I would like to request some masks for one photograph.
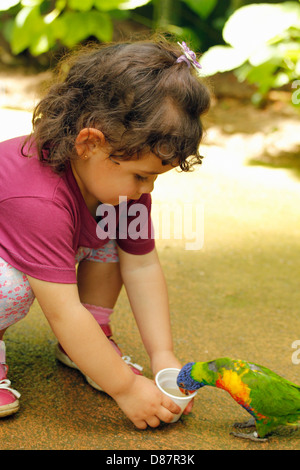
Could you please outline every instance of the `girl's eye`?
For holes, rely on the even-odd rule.
[[[146,177],[144,177],[140,175],[136,174],[135,177],[138,181],[144,182],[147,181],[148,178]]]

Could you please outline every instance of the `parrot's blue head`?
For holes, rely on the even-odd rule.
[[[206,383],[200,382],[197,381],[192,378],[192,372],[193,366],[197,363],[193,362],[189,362],[191,363],[188,363],[181,369],[177,378],[177,385],[181,390],[184,394],[186,390],[187,391],[193,391],[197,390],[205,385],[206,385]]]

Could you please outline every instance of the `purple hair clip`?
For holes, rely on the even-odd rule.
[[[191,64],[197,71],[197,69],[201,69],[202,67],[196,59],[196,55],[193,51],[189,49],[185,42],[184,41],[181,43],[176,43],[179,45],[182,50],[184,54],[177,58],[176,62],[179,63],[183,61],[186,62],[189,68]]]

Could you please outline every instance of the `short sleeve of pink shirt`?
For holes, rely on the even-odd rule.
[[[111,234],[107,230],[107,238],[102,235],[99,239],[99,227],[96,221],[89,212],[70,168],[61,176],[55,174],[50,167],[43,164],[33,155],[30,159],[21,155],[21,147],[24,138],[15,138],[0,144],[0,257],[24,273],[42,280],[61,283],[76,283],[75,254],[80,246],[99,248],[107,242]],[[130,212],[131,201],[123,208],[116,207],[117,222],[116,241],[124,251],[134,254],[145,254],[153,250],[154,244],[151,220],[151,196],[144,194],[138,202],[145,210],[147,215],[144,219],[143,235],[137,238],[130,236],[130,230],[125,230],[126,234],[120,228],[134,223],[132,216],[126,217],[126,225],[119,224],[120,216],[124,210]]]

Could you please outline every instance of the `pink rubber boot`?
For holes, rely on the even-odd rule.
[[[8,416],[15,413],[19,410],[20,405],[19,404],[20,393],[14,389],[10,388],[11,382],[7,379],[7,375],[8,367],[5,363],[6,361],[6,354],[5,345],[4,341],[0,340],[0,418]]]

